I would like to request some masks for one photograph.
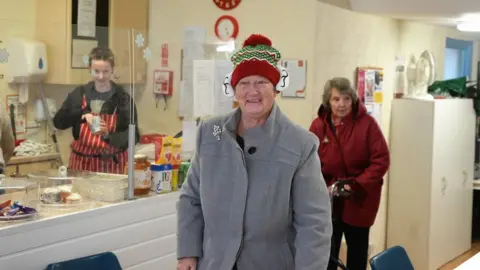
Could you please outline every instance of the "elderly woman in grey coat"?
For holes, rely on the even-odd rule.
[[[279,51],[272,47],[269,39],[260,35],[252,35],[245,41],[242,49],[232,56],[234,71],[226,76],[224,84],[225,94],[238,100],[239,108],[227,115],[213,118],[200,124],[197,135],[196,152],[177,204],[178,212],[177,253],[179,270],[324,270],[328,266],[332,230],[330,200],[321,169],[320,161],[317,152],[319,140],[306,130],[294,124],[283,114],[275,103],[276,94],[287,87],[289,80],[288,73],[284,68],[277,66],[281,56]]]

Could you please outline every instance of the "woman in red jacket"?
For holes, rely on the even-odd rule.
[[[384,137],[375,119],[367,113],[366,107],[359,100],[356,92],[352,87],[350,81],[345,78],[333,78],[325,83],[323,102],[318,111],[318,117],[312,123],[310,129],[320,140],[320,145],[318,152],[322,165],[322,173],[329,189],[333,183],[339,180],[352,180],[351,184],[344,187],[352,195],[338,198],[334,202],[333,220],[334,227],[331,256],[338,259],[342,236],[345,235],[348,248],[347,253],[347,268],[354,270],[363,270],[367,268],[369,237],[370,228],[373,224],[379,207],[383,178],[389,166],[389,151]],[[329,269],[337,269],[335,265],[329,265]]]

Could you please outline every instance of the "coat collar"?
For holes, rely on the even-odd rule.
[[[256,142],[262,142],[267,141],[273,138],[276,133],[279,129],[278,123],[284,121],[285,117],[278,107],[278,105],[274,102],[271,112],[264,125],[257,127],[245,130],[243,137],[245,141]],[[227,120],[224,125],[222,129],[229,132],[235,138],[237,131],[238,124],[240,120],[241,116],[241,109],[237,108],[234,112],[227,116]]]
[[[349,115],[344,118],[342,122],[345,124],[350,124],[354,122],[367,114],[367,110],[365,105],[362,102],[358,101],[358,102],[352,105],[352,111]],[[326,123],[330,123],[331,121],[331,113],[329,109],[328,109],[322,104],[319,109],[317,113],[318,117],[324,121]]]

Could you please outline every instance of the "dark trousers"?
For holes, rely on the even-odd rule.
[[[338,258],[341,244],[342,236],[345,235],[347,247],[347,268],[350,270],[367,270],[369,235],[370,228],[352,226],[338,220],[333,222],[333,232],[331,246],[331,257]],[[337,270],[337,266],[331,262],[330,263],[327,270]]]

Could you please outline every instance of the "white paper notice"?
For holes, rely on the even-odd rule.
[[[210,116],[214,114],[214,98],[215,76],[214,72],[215,70],[215,61],[211,60],[195,60],[193,66],[193,85],[194,117],[205,117]]]
[[[205,59],[205,54],[203,46],[205,38],[206,32],[206,28],[197,26],[189,26],[184,29],[183,52],[182,74],[183,76],[183,89],[184,97],[180,101],[182,110],[179,110],[179,116],[189,117],[193,117],[194,113],[194,102],[193,79],[193,62],[196,60],[201,60]]]
[[[215,63],[215,70],[214,103],[214,115],[219,115],[228,113],[233,110],[233,102],[232,98],[228,97],[224,94],[224,87],[223,83],[226,75],[233,71],[232,63],[227,60],[216,60]]]
[[[91,50],[94,48],[98,46],[98,41],[94,40],[73,39],[72,42],[72,55],[71,64],[72,68],[84,68],[88,67],[88,65],[84,60],[84,56],[88,56],[89,55]]]
[[[77,35],[85,37],[95,37],[96,33],[96,0],[78,0],[78,4],[77,28]]]
[[[182,152],[193,152],[195,151],[196,135],[197,130],[196,121],[183,121],[182,124]]]

